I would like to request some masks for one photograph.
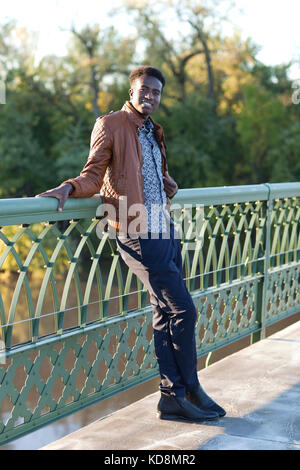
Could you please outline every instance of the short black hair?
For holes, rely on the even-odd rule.
[[[141,66],[132,71],[129,77],[130,85],[138,78],[145,75],[152,76],[156,78],[162,83],[162,87],[164,87],[165,83],[165,78],[160,70],[156,68],[147,65],[145,66]]]

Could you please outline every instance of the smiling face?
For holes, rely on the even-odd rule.
[[[152,76],[144,75],[139,77],[133,82],[132,87],[129,91],[131,102],[135,109],[145,116],[145,117],[153,113],[158,109],[160,102],[162,89],[163,85],[158,79]]]

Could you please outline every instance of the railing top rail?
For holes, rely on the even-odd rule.
[[[300,196],[300,182],[293,182],[289,183],[280,183],[266,184],[267,188],[268,186],[270,190],[270,198],[272,199],[288,197],[295,197]]]
[[[58,202],[56,198],[46,197],[35,198],[35,197],[22,198],[0,199],[0,226],[20,224],[30,224],[38,222],[66,220],[86,218],[90,218],[95,216],[96,210],[102,200],[97,195],[90,198],[73,198],[68,199],[62,212],[57,212]]]
[[[20,224],[27,224],[46,221],[55,221],[94,217],[98,206],[101,201],[100,195],[96,195],[91,198],[73,198],[68,199],[62,212],[57,211],[58,201],[54,198],[20,198],[0,199],[0,226]],[[300,196],[300,182],[293,183],[283,183],[267,184],[213,187],[180,189],[172,201],[172,203],[187,204],[195,204],[212,205],[248,202],[259,200],[268,200],[269,198],[292,197]]]
[[[267,187],[263,184],[258,185],[245,185],[235,186],[213,187],[197,188],[183,189],[179,191],[174,198],[174,202],[178,202],[183,204],[196,203],[207,205],[229,204],[260,200],[267,200],[269,191]],[[300,182],[299,187],[300,189]]]

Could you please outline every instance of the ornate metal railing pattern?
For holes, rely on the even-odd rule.
[[[98,197],[68,201],[62,214],[56,211],[57,201],[50,198],[33,198],[0,200],[0,338],[6,347],[5,358],[0,365],[0,405],[1,409],[0,442],[7,442],[39,427],[157,375],[158,371],[153,351],[151,310],[147,292],[139,280],[127,269],[119,255],[115,241],[106,234],[101,240],[96,236]],[[198,311],[196,334],[198,356],[203,355],[249,334],[256,340],[263,336],[266,326],[300,310],[299,282],[300,278],[300,252],[299,207],[300,183],[180,190],[173,201],[174,215],[179,233],[182,227],[182,251],[184,276]]]

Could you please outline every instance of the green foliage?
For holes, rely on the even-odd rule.
[[[13,101],[9,98],[5,106],[0,106],[0,196],[5,197],[20,196],[25,195],[32,196],[34,188],[41,189],[47,180],[47,172],[45,172],[46,159],[45,150],[40,143],[34,134],[31,117],[30,113],[19,113]],[[51,169],[48,164],[49,171],[51,174]]]
[[[169,116],[159,119],[164,125],[168,147],[168,160],[169,170],[176,180],[181,188],[205,186],[218,186],[228,184],[233,184],[232,165],[237,151],[232,132],[233,119],[217,116],[214,111],[214,104],[212,100],[191,95],[185,102],[173,107]]]
[[[268,162],[271,169],[270,181],[271,183],[286,181],[292,182],[300,181],[300,122],[293,122],[280,132],[278,144],[269,150],[267,157]]]
[[[282,130],[286,124],[287,120],[287,113],[285,108],[281,101],[269,91],[259,85],[247,85],[244,90],[244,106],[240,114],[237,115],[237,130],[239,139],[243,149],[244,163],[249,179],[253,183],[262,183],[270,180],[272,172],[272,161],[270,157],[271,151],[278,146]],[[266,157],[269,153],[269,158]]]
[[[270,67],[257,61],[255,57],[259,49],[249,38],[244,42],[236,31],[231,37],[222,37],[221,24],[227,20],[218,8],[220,1],[211,0],[204,9],[200,1],[161,0],[156,3],[146,1],[141,4],[128,1],[127,20],[134,20],[136,35],[122,37],[114,26],[102,30],[99,25],[88,25],[80,31],[70,30],[69,48],[65,57],[47,56],[37,62],[35,55],[36,37],[12,22],[0,26],[0,77],[4,77],[7,89],[7,103],[0,106],[0,197],[16,197],[31,196],[56,186],[66,179],[78,175],[88,156],[90,135],[97,113],[103,114],[121,108],[128,95],[128,77],[130,70],[141,63],[150,63],[162,69],[167,81],[163,94],[160,110],[154,118],[164,126],[168,149],[169,171],[181,188],[259,183],[269,181],[294,181],[300,179],[299,160],[300,146],[299,127],[300,107],[291,103],[292,88],[288,74],[290,63]],[[171,26],[176,20],[180,26],[176,36]]]
[[[58,156],[55,163],[57,176],[60,181],[65,180],[71,177],[76,177],[80,172],[86,162],[89,150],[87,143],[83,137],[82,126],[79,122],[69,127],[66,131],[64,136],[54,145],[53,150]]]

